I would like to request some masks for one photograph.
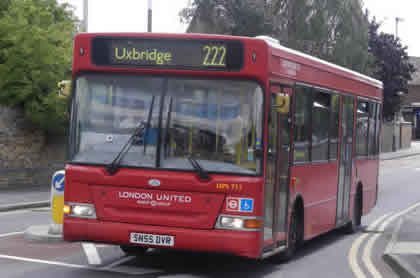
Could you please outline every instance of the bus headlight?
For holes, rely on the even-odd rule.
[[[69,203],[66,203],[64,206],[63,211],[64,209],[64,215],[69,216],[81,218],[87,218],[96,219],[96,211],[94,205],[90,204]]]
[[[262,226],[262,220],[259,218],[261,217],[245,216],[223,215],[219,215],[218,219],[215,226],[216,229],[240,230],[243,231],[257,231],[261,230]]]
[[[243,224],[244,220],[239,218],[224,216],[222,216],[220,220],[220,223],[222,227],[228,228],[239,229],[243,228]]]

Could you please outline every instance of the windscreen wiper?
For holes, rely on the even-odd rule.
[[[148,131],[150,126],[153,110],[154,106],[155,96],[153,96],[150,108],[149,107],[149,112],[147,121],[145,129],[144,138],[144,143],[143,141],[144,147],[144,154],[146,154],[147,143]]]
[[[196,159],[190,156],[188,159],[191,164],[196,171],[197,171],[200,178],[201,179],[205,180],[209,180],[210,178],[207,171],[201,167],[201,166]]]
[[[168,144],[170,144],[170,130],[169,132],[171,122],[171,118],[173,102],[173,98],[171,96],[170,101],[168,113],[166,125],[166,131],[164,143],[164,155],[167,156],[168,156]]]
[[[149,124],[150,126],[150,116],[152,111],[155,98],[155,96],[153,96],[151,106],[149,109],[149,115],[147,123],[143,121],[137,126],[132,134],[129,139],[120,151],[112,162],[106,166],[106,171],[110,174],[112,175],[116,173],[120,165],[122,159],[129,150],[132,145],[135,144],[142,144],[140,143],[147,144],[145,143],[146,139],[145,137]]]

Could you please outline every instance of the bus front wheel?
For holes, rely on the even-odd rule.
[[[289,228],[289,230],[287,236],[287,246],[286,250],[282,252],[277,255],[275,260],[281,262],[289,261],[294,256],[297,249],[302,242],[303,235],[302,231],[302,227],[301,223],[302,219],[299,218],[299,215],[297,209],[293,209],[290,219]]]
[[[362,195],[359,190],[354,199],[353,213],[351,221],[345,226],[344,227],[344,231],[347,233],[353,233],[357,232],[360,228],[361,226],[362,210],[363,206],[362,199]]]

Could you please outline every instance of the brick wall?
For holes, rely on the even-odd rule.
[[[402,102],[404,105],[408,105],[412,103],[420,103],[420,85],[413,85],[413,84],[408,86],[408,94],[403,98]]]
[[[11,188],[37,186],[37,187],[50,186],[50,181],[52,173],[58,169],[63,169],[65,161],[66,147],[66,141],[65,137],[47,137],[43,132],[38,129],[33,127],[29,122],[24,119],[23,111],[0,106],[0,189],[7,189]]]

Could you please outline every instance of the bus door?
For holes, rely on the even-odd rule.
[[[287,214],[289,189],[290,135],[291,131],[290,116],[290,102],[292,91],[291,87],[276,84],[271,86],[271,97],[268,128],[267,160],[267,164],[264,195],[264,239],[265,243],[272,242],[269,246],[270,249],[277,247],[285,242],[278,241],[282,233],[284,237],[287,230]]]
[[[351,178],[352,172],[352,159],[353,137],[354,99],[350,96],[342,96],[342,102],[340,111],[341,115],[340,157],[339,166],[339,172],[337,196],[336,227],[340,226],[346,223],[348,220],[350,201]]]

